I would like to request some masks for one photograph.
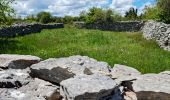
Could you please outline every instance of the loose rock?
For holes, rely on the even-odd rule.
[[[29,76],[29,71],[28,69],[24,70],[18,70],[8,69],[10,70],[6,70],[0,71],[0,88],[18,88],[29,83],[31,80],[32,82],[32,78]]]
[[[64,98],[64,100],[122,100],[121,94],[119,89],[118,88],[118,83],[117,83],[109,77],[108,76],[104,76],[96,74],[92,74],[94,75],[84,75],[76,76],[73,78],[68,79],[61,82],[60,92],[61,94]]]
[[[32,76],[34,76],[45,80],[59,84],[62,81],[72,77],[76,75],[84,75],[82,74],[90,75],[96,73],[104,75],[111,75],[110,72],[110,68],[108,64],[103,62],[98,62],[94,59],[84,56],[73,56],[66,58],[52,59],[52,58],[41,62],[37,64],[32,65],[31,68],[31,72]]]
[[[33,64],[38,63],[41,59],[39,57],[28,55],[17,55],[5,54],[1,54],[0,57],[0,68],[7,69],[7,68],[18,69],[24,69],[31,66]]]

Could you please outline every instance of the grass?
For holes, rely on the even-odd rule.
[[[133,67],[137,69],[143,73],[158,73],[165,70],[170,70],[170,52],[166,51],[160,48],[159,47],[156,43],[152,41],[148,41],[142,38],[142,34],[138,33],[118,32],[105,31],[95,30],[79,29],[68,27],[67,27],[63,29],[45,30],[44,30],[40,33],[33,34],[22,37],[18,37],[13,39],[7,40],[0,40],[0,53],[19,54],[29,54],[38,56],[44,59],[46,59],[52,57],[65,57],[75,55],[83,55],[91,57],[96,59],[100,61],[104,61],[109,63],[112,67],[115,64],[122,64],[127,65]]]

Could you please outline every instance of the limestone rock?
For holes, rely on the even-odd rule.
[[[144,38],[148,39],[148,40],[152,39],[156,41],[160,47],[166,50],[170,51],[170,24],[166,24],[161,22],[151,21],[147,21],[149,22],[146,22],[142,30]]]
[[[59,87],[52,84],[39,79],[34,79],[36,80],[32,81],[28,84],[27,85],[22,87],[18,89],[10,89],[0,88],[0,100],[62,100],[62,96],[60,96],[59,91],[58,93]]]
[[[29,75],[29,70],[25,69],[27,70],[20,70],[8,69],[10,70],[6,70],[0,71],[0,88],[18,88],[29,83],[32,79]]]
[[[123,65],[115,64],[111,72],[112,76],[113,79],[117,79],[121,81],[126,81],[136,79],[137,75],[138,76],[142,74],[137,70],[131,67],[130,67]]]
[[[92,74],[94,75],[84,75],[76,76],[73,78],[68,79],[61,82],[60,91],[61,94],[64,98],[64,100],[122,100],[120,93],[120,90],[118,88],[118,83],[117,83],[109,77],[108,76],[104,76],[96,74]]]
[[[56,59],[52,58],[41,62],[37,64],[32,65],[31,68],[31,75],[42,79],[47,80],[51,82],[58,83],[58,84],[62,81],[66,79],[70,78],[76,75],[80,75],[84,74],[89,75],[96,73],[104,75],[110,75],[110,68],[108,64],[103,62],[99,62],[94,59],[90,58],[86,56],[70,56],[72,57],[64,58],[60,58]]]
[[[38,63],[41,59],[39,57],[28,55],[20,55],[6,54],[1,54],[0,57],[0,68],[7,69],[7,68],[18,69],[24,69],[31,66],[33,64]]]
[[[133,86],[133,91],[136,92],[137,96],[139,100],[169,100],[170,96],[170,75],[168,74],[145,74],[140,76],[136,79],[138,80],[133,81],[132,88]]]

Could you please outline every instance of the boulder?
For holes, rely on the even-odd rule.
[[[64,58],[60,58],[56,59],[52,58],[41,62],[37,64],[32,65],[31,68],[31,75],[35,77],[36,77],[52,82],[59,84],[62,81],[72,77],[76,75],[83,75],[83,74],[87,75],[91,75],[95,73],[101,74],[104,75],[110,75],[110,68],[108,64],[104,62],[99,62],[94,59],[90,58],[86,56],[70,56],[72,57]]]
[[[18,88],[29,83],[32,79],[29,75],[29,70],[27,69],[23,70],[19,70],[9,69],[10,70],[6,70],[0,71],[0,88]]]
[[[60,93],[64,98],[64,100],[122,100],[121,94],[119,89],[118,88],[119,83],[117,83],[109,77],[107,76],[103,76],[98,74],[95,74],[91,75],[82,75],[76,76],[73,78],[68,79],[61,82],[60,85]]]
[[[59,92],[59,87],[54,85],[50,83],[39,79],[34,79],[36,80],[32,81],[28,84],[27,85],[22,87],[18,89],[7,89],[3,88],[2,90],[0,87],[0,100],[62,100],[62,95],[61,97],[59,93],[58,90]]]
[[[138,77],[137,80],[132,81],[131,87],[130,85],[126,87],[128,88],[136,93],[138,100],[169,100],[170,96],[170,74],[161,73],[159,74],[145,74]]]
[[[112,70],[111,69],[112,78],[115,79],[119,80],[120,81],[125,81],[137,79],[135,78],[138,76],[142,74],[137,70],[131,67],[125,66],[126,65],[115,64]]]
[[[7,68],[18,69],[24,69],[31,66],[33,64],[40,62],[41,59],[39,57],[28,55],[20,55],[6,54],[1,54],[0,57],[0,68],[7,69]]]

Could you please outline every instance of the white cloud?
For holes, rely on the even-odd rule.
[[[132,7],[136,8],[133,4],[133,0],[112,0],[112,5],[111,3],[110,8],[114,9],[119,12],[119,13],[123,15],[126,11],[130,9],[130,7]]]
[[[113,0],[110,2],[111,0],[17,0],[15,5],[14,3],[13,6],[16,10],[17,15],[25,16],[26,15],[31,14],[35,14],[41,11],[48,11],[52,13],[53,15],[57,16],[61,16],[70,15],[75,16],[79,14],[82,10],[86,10],[91,7],[95,6],[96,7],[103,7],[105,8],[109,7],[117,11],[122,14],[126,11],[131,7],[133,6],[133,0]]]
[[[138,11],[139,13],[138,12],[139,16],[142,12],[143,13],[144,8],[147,6],[147,7],[151,7],[154,6],[151,2],[147,2],[145,3],[140,7]]]

